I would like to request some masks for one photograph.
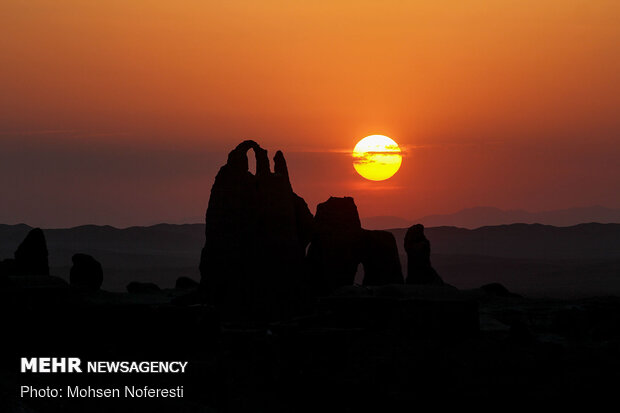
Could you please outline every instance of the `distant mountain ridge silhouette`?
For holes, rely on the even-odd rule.
[[[443,226],[426,228],[425,233],[431,242],[431,257],[433,265],[445,281],[460,288],[473,288],[491,282],[502,282],[509,290],[524,294],[547,294],[561,296],[577,293],[587,295],[620,293],[620,248],[620,224],[582,224],[563,228],[536,224],[513,224],[470,229]],[[79,252],[92,255],[101,263],[105,276],[102,288],[122,292],[129,281],[154,282],[165,288],[171,288],[180,275],[199,280],[198,266],[204,233],[204,224],[190,224],[182,225],[160,224],[155,226],[119,229],[109,226],[88,225],[66,229],[44,229],[48,245],[50,274],[68,278],[73,253]],[[31,228],[26,225],[0,225],[0,257],[10,257]],[[402,265],[406,265],[406,254],[402,245],[407,228],[390,229],[396,238]]]
[[[523,210],[503,210],[498,208],[481,206],[463,209],[451,214],[437,214],[429,215],[413,220],[408,220],[404,218],[393,216],[379,216],[362,218],[363,225],[370,229],[403,228],[415,223],[420,223],[427,227],[450,226],[472,229],[488,226],[505,225],[517,223],[550,225],[563,227],[592,222],[601,223],[620,223],[620,209],[616,209],[599,206],[578,207],[538,212],[531,212]]]
[[[547,257],[557,259],[575,258],[592,259],[620,259],[620,224],[588,223],[565,227],[537,224],[515,224],[488,226],[472,229],[445,226],[425,228],[432,243],[434,253],[447,254],[467,254],[513,258],[534,258]],[[201,240],[204,224],[159,224],[145,227],[138,226],[121,229],[110,226],[89,225],[60,229],[44,229],[50,251],[50,266],[59,266],[59,258],[70,263],[69,251],[75,250],[77,246],[85,252],[103,256],[124,257],[123,264],[130,267],[139,264],[133,262],[132,257],[148,257],[153,266],[174,264],[189,257],[193,262],[199,258],[200,246],[195,243]],[[24,224],[12,225],[0,224],[0,254],[11,256],[17,242],[21,241],[32,227]],[[397,238],[399,250],[404,253],[402,243],[407,227],[389,229]]]

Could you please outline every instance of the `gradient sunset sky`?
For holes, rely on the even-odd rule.
[[[0,223],[23,223],[46,227],[64,227],[90,223],[120,226],[202,221],[213,179],[229,151],[244,139],[256,139],[272,156],[281,148],[287,159],[294,189],[312,209],[330,196],[354,196],[361,216],[393,215],[411,219],[481,205],[537,211],[591,205],[620,206],[620,2],[616,0],[378,1],[314,1],[4,0],[0,4]],[[382,182],[368,182],[355,173],[350,153],[359,139],[372,134],[388,135],[405,151],[401,170],[392,178]]]

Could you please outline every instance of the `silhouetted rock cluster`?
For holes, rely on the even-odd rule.
[[[79,253],[72,256],[73,265],[70,271],[70,285],[87,290],[99,290],[103,281],[103,271],[100,263],[90,255]]]
[[[212,188],[205,221],[205,243],[201,256],[201,290],[208,303],[215,305],[225,320],[269,320],[282,319],[295,314],[304,298],[326,295],[341,287],[353,285],[358,266],[362,264],[364,271],[363,285],[405,284],[394,234],[387,231],[372,231],[362,229],[356,205],[351,197],[332,197],[317,206],[316,217],[312,216],[304,200],[292,191],[284,155],[279,151],[275,154],[272,173],[266,150],[250,140],[243,142],[229,153],[227,163],[220,168]],[[409,278],[407,282],[411,284],[444,284],[430,264],[430,244],[424,236],[422,225],[411,227],[404,242],[409,258]],[[253,150],[256,161],[256,174],[249,172],[247,152]]]
[[[274,168],[272,173],[267,152],[255,142],[250,140],[242,142],[229,154],[227,164],[220,168],[212,188],[205,223],[205,244],[200,258],[201,284],[209,302],[217,306],[224,319],[278,319],[292,313],[300,298],[305,249],[310,239],[312,216],[304,200],[293,192],[289,179],[286,161],[279,150],[274,157]],[[247,153],[251,148],[256,158],[256,174],[249,173]]]
[[[14,259],[6,259],[0,262],[0,275],[49,275],[48,252],[45,237],[43,231],[39,228],[35,228],[30,231],[14,253]]]
[[[408,256],[408,274],[406,284],[443,284],[442,280],[431,265],[430,258],[430,243],[424,234],[424,225],[417,224],[410,227],[405,235],[404,246]]]
[[[376,230],[364,230],[362,246],[362,263],[364,270],[364,274],[363,285],[378,286],[388,284],[403,284],[403,275],[396,242],[394,235],[390,231]]]

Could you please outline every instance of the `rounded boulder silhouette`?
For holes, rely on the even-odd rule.
[[[101,264],[96,259],[89,255],[79,253],[72,256],[73,265],[70,271],[70,284],[73,286],[88,290],[99,290],[103,281],[103,273]]]

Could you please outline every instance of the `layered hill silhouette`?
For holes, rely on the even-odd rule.
[[[362,218],[362,222],[367,228],[374,229],[396,228],[407,227],[415,223],[420,223],[427,227],[444,226],[452,226],[472,229],[484,226],[506,225],[515,223],[540,224],[559,226],[571,226],[583,223],[620,223],[620,209],[615,209],[598,206],[572,208],[539,212],[531,212],[523,210],[503,210],[498,208],[481,206],[461,210],[451,214],[438,214],[428,215],[411,221],[404,218],[392,216],[381,216]]]
[[[489,282],[499,281],[511,290],[524,294],[559,296],[619,294],[620,287],[620,224],[584,224],[568,227],[558,227],[536,224],[515,224],[469,229],[450,227],[426,228],[425,232],[432,245],[431,257],[434,266],[446,282],[461,288],[473,288]],[[103,288],[122,292],[129,281],[153,281],[164,287],[172,287],[178,275],[199,279],[198,267],[204,234],[204,224],[190,224],[180,225],[160,224],[155,226],[120,229],[108,226],[83,226],[66,229],[45,229],[48,244],[50,273],[68,279],[72,256],[76,250],[95,256],[101,262],[106,275]],[[0,225],[0,256],[9,256],[32,227],[21,225]],[[391,229],[396,239],[402,265],[406,268],[406,255],[403,244],[406,228]]]

